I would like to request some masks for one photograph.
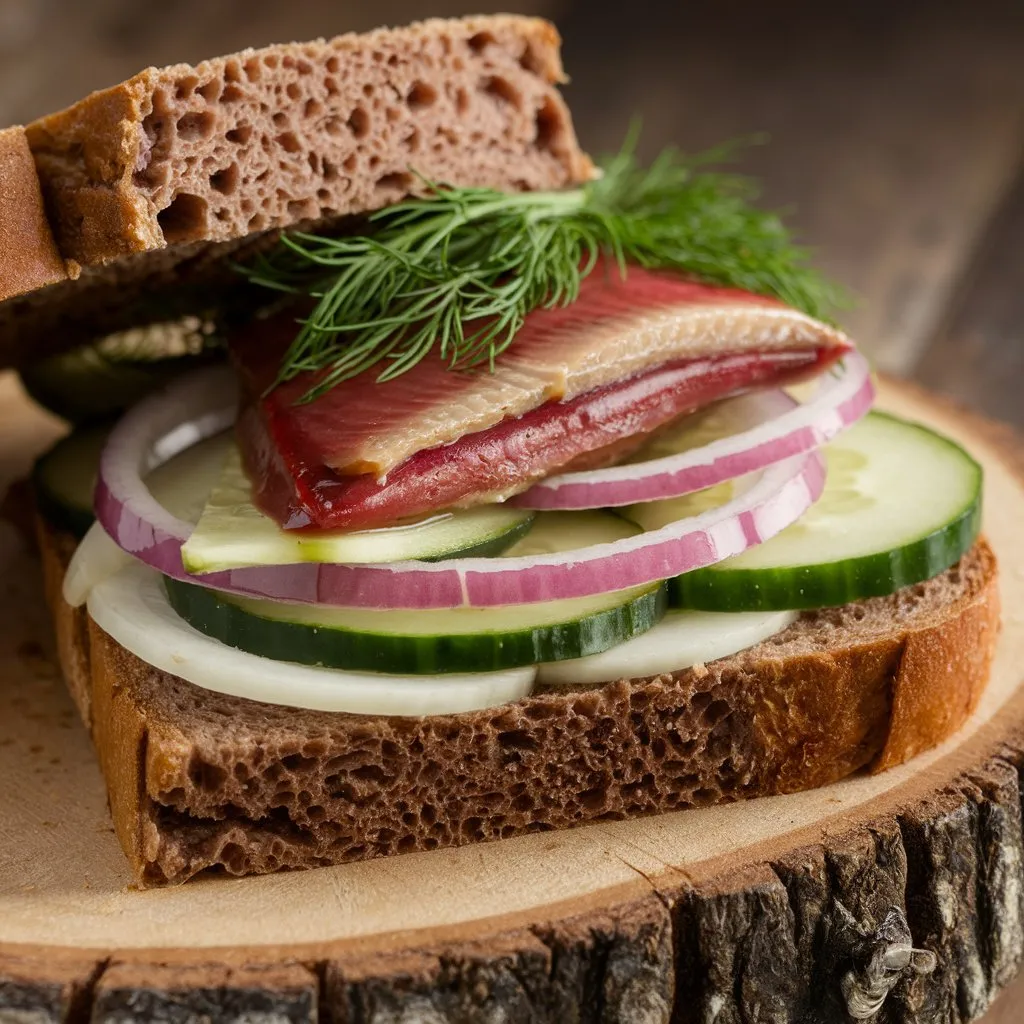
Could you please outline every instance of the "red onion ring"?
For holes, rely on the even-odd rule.
[[[226,364],[202,370],[178,378],[128,411],[112,431],[101,457],[94,504],[97,519],[115,542],[124,550],[169,576],[184,573],[181,558],[181,546],[195,527],[173,515],[153,497],[141,478],[185,449],[231,427],[237,415],[237,379]]]
[[[113,430],[102,457],[95,505],[98,521],[120,547],[162,573],[208,587],[256,597],[331,605],[380,609],[482,607],[572,598],[629,588],[710,565],[768,539],[798,519],[821,494],[825,476],[824,459],[814,450],[772,464],[750,488],[723,506],[634,537],[568,552],[517,558],[467,558],[435,563],[413,561],[370,565],[305,564],[247,568],[195,576],[184,571],[180,550],[193,526],[173,516],[155,500],[141,477],[188,446],[225,429],[234,418],[234,384],[229,369],[216,367],[178,380],[131,410]]]
[[[520,507],[542,510],[576,510],[620,506],[681,496],[751,473],[790,457],[816,449],[862,418],[873,405],[875,393],[867,360],[859,353],[853,352],[844,357],[837,372],[826,374],[811,398],[800,405],[778,390],[761,394],[769,418],[748,429],[689,451],[644,462],[549,477],[509,501]]]

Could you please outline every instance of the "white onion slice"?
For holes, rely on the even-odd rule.
[[[100,582],[114,575],[133,563],[133,558],[110,537],[99,522],[94,522],[77,547],[66,569],[62,586],[62,599],[72,607],[77,608],[85,604],[93,588]]]
[[[678,671],[729,656],[754,645],[786,628],[800,616],[797,612],[739,612],[671,611],[648,632],[601,653],[581,658],[543,664],[538,667],[538,681],[549,685],[568,686],[602,683],[622,679],[657,676]]]
[[[98,520],[119,546],[162,573],[202,585],[250,596],[348,607],[413,608],[487,607],[589,596],[634,587],[712,564],[762,542],[797,520],[821,494],[825,472],[823,458],[814,451],[784,459],[765,470],[751,487],[721,507],[635,537],[556,554],[511,558],[464,558],[435,563],[411,561],[379,565],[305,564],[235,569],[196,577],[184,571],[180,549],[193,527],[161,507],[141,479],[161,460],[180,450],[186,437],[196,441],[223,429],[233,413],[227,373],[218,369],[177,381],[164,392],[141,403],[114,428],[103,454],[95,503]]]
[[[93,587],[87,604],[90,617],[113,639],[151,666],[209,690],[271,704],[353,714],[410,716],[452,714],[496,706],[530,695],[536,672],[535,666],[501,671],[433,676],[398,676],[367,672],[356,673],[281,662],[236,650],[197,631],[178,616],[170,606],[159,574],[135,562]]]
[[[510,501],[521,507],[542,510],[575,510],[619,506],[682,496],[761,469],[783,459],[818,448],[864,416],[874,403],[874,390],[867,361],[860,353],[850,352],[835,371],[824,375],[811,399],[800,405],[778,390],[757,395],[766,420],[733,435],[689,451],[643,462],[549,477]]]

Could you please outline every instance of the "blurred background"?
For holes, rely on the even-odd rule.
[[[689,3],[673,0],[362,0],[0,0],[0,124],[27,121],[149,66],[188,61],[276,41],[312,38],[424,17],[513,8],[553,18],[565,36],[565,62],[572,81],[566,90],[583,144],[598,154],[618,147],[634,114],[644,119],[643,149],[650,155],[669,142],[691,150],[760,131],[771,140],[746,152],[741,167],[762,180],[766,201],[788,210],[802,240],[815,248],[821,265],[855,294],[858,304],[840,317],[882,368],[919,379],[993,415],[1024,425],[1024,0],[879,0]]]

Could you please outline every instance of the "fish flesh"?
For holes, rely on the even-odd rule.
[[[851,347],[843,333],[775,301],[736,290],[697,284],[671,274],[630,268],[627,279],[605,265],[583,280],[578,300],[566,307],[531,311],[511,346],[489,366],[453,370],[436,354],[395,379],[377,383],[378,367],[340,383],[309,404],[299,402],[318,378],[306,373],[269,390],[295,324],[290,319],[263,322],[232,341],[232,353],[242,379],[245,402],[239,422],[240,445],[257,504],[286,528],[364,529],[455,506],[499,500],[560,469],[599,465],[626,454],[655,429],[710,402],[748,388],[775,386],[816,374]]]

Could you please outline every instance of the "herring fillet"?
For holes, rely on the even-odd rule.
[[[493,374],[484,366],[471,370],[452,370],[436,353],[394,380],[378,384],[379,366],[339,384],[311,403],[296,404],[317,378],[305,373],[255,400],[255,411],[286,462],[322,466],[341,476],[368,474],[380,478],[419,451],[447,444],[533,410],[548,401],[568,399],[666,362],[730,353],[847,348],[851,343],[840,331],[770,299],[735,290],[694,283],[672,274],[631,267],[624,281],[617,268],[605,264],[583,280],[578,299],[567,307],[532,310],[510,348],[496,360]],[[234,342],[233,353],[249,395],[259,396],[273,380],[283,348],[295,328],[291,320],[265,323]]]
[[[379,527],[453,507],[467,507],[501,501],[556,471],[610,464],[637,448],[651,432],[687,413],[732,394],[761,386],[777,387],[819,373],[835,359],[841,350],[817,348],[709,356],[663,364],[562,401],[549,401],[529,411],[446,444],[420,450],[380,478],[370,473],[342,476],[321,465],[285,460],[247,408],[237,425],[256,505],[286,528],[351,529]]]

